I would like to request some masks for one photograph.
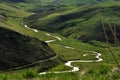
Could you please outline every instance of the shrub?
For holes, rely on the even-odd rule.
[[[38,75],[37,72],[34,71],[30,69],[26,71],[24,75],[23,73],[23,77],[26,78],[34,78]]]
[[[100,74],[107,74],[108,71],[110,71],[110,67],[106,65],[101,65],[99,69],[100,69]]]
[[[4,75],[2,78],[2,80],[8,80],[8,76]]]

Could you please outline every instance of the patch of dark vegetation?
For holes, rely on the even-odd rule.
[[[54,51],[45,43],[41,41],[38,40],[38,39],[23,35],[20,34],[16,32],[12,31],[9,30],[4,28],[0,27],[0,70],[5,69],[13,68],[26,65],[29,64],[34,63],[35,61],[47,59],[56,55]]]

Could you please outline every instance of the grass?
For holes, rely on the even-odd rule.
[[[105,71],[107,67],[108,70],[110,67],[106,62],[106,60],[104,56],[106,55],[109,61],[109,63],[114,69],[115,64],[114,60],[113,60],[111,55],[109,55],[109,51],[104,50],[104,48],[100,47],[99,46],[103,45],[105,43],[101,43],[95,42],[98,46],[98,47],[95,46],[81,42],[72,38],[66,38],[57,34],[51,33],[49,33],[55,36],[58,36],[62,38],[62,41],[58,41],[50,43],[49,46],[51,46],[58,54],[62,55],[65,60],[69,60],[84,59],[88,60],[95,59],[95,57],[93,56],[89,56],[85,57],[81,56],[85,53],[91,54],[90,50],[91,51],[97,51],[102,53],[102,57],[104,60],[104,62],[100,63],[73,63],[73,65],[80,67],[80,71],[75,73],[56,74],[52,73],[54,74],[39,75],[35,76],[33,75],[36,74],[40,66],[34,67],[36,68],[31,68],[30,73],[28,69],[12,72],[2,73],[0,75],[1,80],[4,79],[9,80],[18,79],[22,80],[23,79],[28,79],[31,74],[33,78],[31,79],[36,80],[67,80],[65,79],[72,80],[79,80],[80,78],[83,80],[89,80],[87,79],[94,80],[92,79],[101,80],[105,80],[109,77],[113,78],[114,79],[119,78],[119,77],[115,75],[118,75],[118,73],[111,73],[109,69],[108,71],[105,75],[101,74],[102,70],[105,69]],[[34,32],[34,31],[26,29],[25,27],[20,24],[22,20],[17,20],[12,19],[14,20],[9,20],[5,23],[9,25],[8,28],[10,28],[16,31],[26,35],[30,35],[31,36],[39,39],[44,41],[54,39],[56,38],[46,36],[45,34],[46,32],[38,30],[40,31],[37,33]],[[65,66],[63,65],[65,64],[61,64],[50,70],[51,71],[59,71],[70,70],[70,68]],[[72,50],[70,49],[66,49],[62,47],[56,46],[58,44],[72,47],[76,48]],[[115,47],[112,47],[112,49],[116,54],[116,58],[117,56],[119,61],[118,53],[119,54],[118,52],[117,52]],[[88,71],[81,77],[80,76],[82,71],[85,71],[83,70]],[[112,76],[109,74],[113,74]],[[14,25],[13,23],[14,21]],[[104,65],[105,67],[103,67]],[[28,70],[28,72],[26,71]]]
[[[9,51],[9,55],[7,55],[7,57],[9,56],[9,58],[14,59],[10,57],[17,57],[18,59],[21,59],[19,58],[21,54],[22,56],[21,58],[24,58],[22,59],[24,61],[25,58],[25,61],[27,60],[28,63],[30,61],[31,62],[31,59],[33,63],[34,61],[39,60],[37,58],[35,58],[36,60],[32,60],[33,58],[30,58],[30,56],[35,57],[36,56],[40,58],[40,57],[43,57],[44,54],[46,54],[46,56],[49,56],[45,52],[41,52],[37,50],[42,50],[42,51],[46,51],[48,53],[52,51],[49,51],[50,48],[48,48],[45,45],[44,46],[42,46],[43,44],[40,44],[38,45],[39,42],[33,40],[33,37],[35,32],[31,30],[28,30],[28,29],[24,28],[24,25],[21,25],[21,23],[23,23],[23,20],[22,19],[23,19],[23,17],[26,17],[29,16],[31,13],[29,13],[23,10],[20,10],[11,6],[9,7],[9,5],[0,3],[0,5],[1,7],[0,7],[2,10],[8,10],[8,12],[5,13],[5,15],[7,15],[7,17],[5,18],[5,20],[2,21],[0,20],[0,26],[4,27],[4,28],[8,28],[9,30],[7,30],[12,32],[17,32],[22,34],[20,34],[21,36],[16,37],[16,41],[15,42],[17,42],[18,41],[18,43],[15,44],[15,43],[9,43],[9,45],[8,45],[10,47],[11,46],[17,45],[19,42],[21,45],[17,47],[17,48],[15,47],[16,49],[14,49],[14,47],[11,48],[14,50],[14,52],[11,52],[11,55]],[[15,67],[16,65],[20,64],[21,61],[20,62],[17,62],[18,60],[16,59],[16,62],[15,61],[13,61],[13,64],[11,60],[7,61],[7,59],[5,59],[5,57],[1,57],[1,59],[4,58],[3,61],[7,63],[8,62],[10,65]],[[28,48],[30,49],[28,50],[29,52],[27,52],[27,54],[24,54],[24,52],[20,53],[19,52],[15,52],[16,51],[16,49],[22,49],[20,47],[21,46],[22,48],[26,46],[26,48],[24,48],[24,50],[19,50],[19,51],[25,51],[25,49],[27,50]],[[57,59],[54,59],[54,62],[52,62],[53,60],[52,59],[49,60],[51,61],[50,63],[47,64],[50,64],[50,66],[52,66],[55,65],[57,62],[59,63],[60,62],[59,60],[57,61]],[[29,38],[30,40],[29,40],[30,42],[28,42],[28,44],[25,43],[25,41],[21,41],[21,38],[22,38],[22,40],[25,40],[27,36],[28,37],[29,34]],[[42,63],[39,63],[39,65],[41,65],[41,67],[40,68],[46,67],[42,65],[45,65],[44,63],[46,62],[47,63],[48,62],[48,60]],[[4,36],[7,36],[7,35],[11,34],[11,37],[10,37],[11,39],[8,39],[8,40],[11,40],[14,41],[14,39],[12,40],[12,34],[11,33],[6,33],[6,35],[3,34]],[[34,56],[32,56],[33,54],[27,55],[28,53],[31,52],[35,54]],[[34,49],[32,49],[33,48],[33,46],[36,48],[35,53],[33,52],[34,51]],[[43,55],[38,56],[39,53],[44,53]],[[18,56],[16,55],[14,56],[14,54],[16,54],[17,53],[20,54]],[[21,66],[18,67],[14,69],[17,69],[17,68],[20,69],[21,68]],[[1,48],[7,48],[6,47],[1,45],[2,46]],[[43,47],[46,47],[47,50],[45,50],[45,48],[44,48],[44,50],[42,50],[43,49]],[[37,42],[37,44],[34,44],[34,42]],[[39,46],[39,49],[37,49],[37,47]],[[51,54],[55,53],[55,52],[52,52]],[[14,37],[16,36],[13,33]],[[38,51],[39,53],[37,53],[36,51]],[[29,60],[27,60],[29,56]],[[54,64],[52,65],[51,62]],[[39,41],[38,39],[35,39]],[[32,50],[32,51],[29,51],[29,50]],[[9,10],[10,8],[11,10]],[[19,38],[18,40],[17,38]],[[6,45],[8,44],[6,43]],[[22,43],[24,43],[24,45]],[[27,47],[29,45],[29,47]],[[6,61],[4,61],[4,60],[6,60]],[[1,68],[3,65],[1,64],[2,65]],[[43,43],[43,42],[40,42]],[[41,48],[40,48],[41,45]],[[23,61],[22,64],[23,64]],[[11,14],[13,14],[11,15]],[[53,50],[51,49],[51,50]],[[13,51],[11,50],[11,51]],[[24,63],[25,64],[25,62]],[[9,66],[9,65],[7,64]],[[2,31],[1,32],[2,32]],[[42,31],[41,31],[42,32]],[[4,32],[3,32],[4,33]],[[2,34],[1,34],[2,35]],[[32,34],[33,34],[33,35]],[[26,36],[26,37],[25,37]],[[34,37],[35,38],[35,37]],[[1,38],[2,39],[2,38]],[[4,41],[4,40],[3,40]],[[8,41],[9,42],[9,41]],[[5,45],[5,44],[4,44]],[[30,45],[29,44],[30,44]],[[27,46],[26,46],[27,45]],[[32,46],[32,47],[31,47]],[[49,51],[49,52],[48,52]],[[2,52],[1,52],[2,53]],[[26,53],[26,52],[25,53]],[[10,55],[10,56],[9,56]],[[13,56],[12,55],[13,55]],[[26,56],[26,57],[25,57]],[[57,62],[56,62],[57,61]],[[15,62],[15,63],[14,63]],[[16,63],[17,62],[17,63]]]
[[[11,80],[16,79],[16,78],[21,80],[25,79],[29,79],[29,75],[30,77],[32,74],[33,78],[31,79],[36,80],[67,80],[65,79],[72,80],[79,80],[81,77],[80,78],[81,72],[82,70],[83,72],[86,68],[88,72],[85,73],[82,77],[82,80],[88,80],[88,79],[92,80],[94,79],[99,80],[103,79],[101,80],[106,80],[107,78],[111,76],[114,80],[115,79],[120,78],[117,76],[115,76],[119,74],[117,73],[113,74],[112,76],[108,74],[110,73],[110,71],[109,69],[108,72],[104,75],[103,76],[104,71],[102,74],[103,67],[105,70],[107,70],[106,68],[110,68],[108,64],[105,61],[101,63],[73,63],[73,65],[80,67],[80,71],[76,73],[72,73],[58,74],[48,74],[40,76],[41,75],[35,76],[33,76],[37,71],[32,70],[32,72],[30,72],[30,76],[26,71],[25,69],[25,71],[21,70],[20,72],[18,71],[9,73],[9,71],[6,75],[6,73],[1,73],[1,77],[0,78],[2,79]],[[88,53],[92,46],[93,47],[95,47],[88,44],[81,43],[77,44],[77,40],[72,39],[70,43],[66,43],[68,42],[63,36],[64,41],[62,42],[58,41],[50,44],[49,45],[60,54],[63,55],[66,60],[83,59],[94,59],[94,56],[90,57],[91,56],[83,57],[82,56],[83,53]],[[103,53],[105,54],[103,54],[102,55],[103,59],[105,59],[104,56],[106,54],[110,61],[110,65],[115,66],[114,64],[114,60],[109,58],[113,58],[109,56],[111,55],[108,55],[108,51],[105,53],[104,49],[100,49],[96,47],[91,49],[98,51],[99,51]],[[65,66],[62,64],[60,65],[59,65],[52,69],[51,71],[60,71],[69,70],[70,68]],[[78,48],[74,50],[66,49],[65,49],[61,47],[56,47],[56,43],[57,45],[58,43],[64,45],[70,46],[72,43],[72,47]],[[39,38],[45,37],[45,35],[43,34],[41,34],[43,36],[39,36]],[[37,34],[41,35],[39,34],[41,33],[36,33],[34,34]],[[113,48],[111,48],[115,51],[113,46]],[[28,75],[26,78],[25,75]],[[86,47],[89,45],[90,47]],[[45,38],[43,38],[44,41]],[[28,71],[29,73],[29,68]],[[55,35],[54,33],[53,35]],[[38,38],[38,36],[36,37]],[[90,52],[89,54],[91,54]],[[102,66],[106,66],[104,67]],[[116,55],[117,57],[117,54]],[[39,69],[39,66],[38,67]]]
[[[80,60],[84,59],[88,60],[95,59],[95,57],[93,56],[89,56],[85,57],[81,56],[85,53],[86,55],[86,53],[90,54],[92,53],[88,51],[97,51],[102,53],[102,57],[104,60],[103,64],[107,65],[106,60],[104,56],[107,55],[108,60],[110,60],[110,65],[113,65],[114,67],[114,63],[115,63],[111,56],[108,52],[110,51],[105,51],[104,48],[101,47],[101,49],[99,46],[103,45],[105,43],[99,43],[95,42],[98,46],[98,47],[94,46],[92,46],[92,45],[81,42],[72,38],[66,38],[57,34],[49,33],[55,36],[58,36],[62,38],[62,41],[58,41],[58,40],[55,42],[50,43],[49,46],[50,46],[58,53],[62,55],[65,60],[71,60],[82,59]],[[54,39],[56,38],[49,37],[45,35],[46,32],[38,30],[40,31],[37,33],[34,32],[34,31],[26,29],[26,28],[19,23],[21,23],[21,19],[20,21],[19,19],[15,21],[14,18],[13,20],[9,20],[8,19],[7,24],[11,25],[7,28],[10,28],[14,30],[22,33],[23,34],[32,36],[44,41]],[[50,79],[53,80],[65,80],[67,78],[68,79],[74,80],[78,80],[79,79],[79,75],[82,73],[78,72],[77,73],[73,73],[59,74],[49,74],[42,76],[38,76],[34,78],[35,80],[39,79],[50,80]],[[89,68],[94,69],[92,68],[99,70],[99,68],[93,66],[98,66],[98,67],[102,65],[100,62],[100,64],[98,63],[73,63],[73,65],[79,66],[81,70],[83,70],[87,68]],[[5,73],[0,75],[8,76],[7,78],[10,80],[10,79],[17,78],[24,79],[23,74],[26,74],[26,70],[24,73],[23,69],[21,72],[16,74],[16,72],[12,72],[12,74],[5,75],[7,74]],[[59,65],[52,69],[50,70],[55,71],[53,70],[58,71],[69,70],[70,68],[65,66],[62,64],[60,65]],[[93,74],[88,74],[82,77],[84,78],[81,79],[86,80],[90,78],[92,80],[94,78],[96,79],[97,76],[95,76],[99,73],[96,74],[96,72]],[[57,44],[62,45],[73,47],[76,48],[72,50],[70,49],[66,49],[62,47],[56,46]],[[107,78],[108,74],[104,75],[106,76],[103,75],[98,78],[98,80],[103,79],[105,80]],[[119,58],[118,59],[120,58],[117,56],[119,54],[116,50],[115,46],[114,48],[113,46],[112,49],[115,53],[118,53],[115,55]],[[64,77],[65,74],[66,76],[66,78]],[[14,21],[14,26],[13,24]],[[36,70],[35,72],[37,72]],[[13,27],[10,27],[11,26]],[[89,72],[89,69],[88,70]],[[13,77],[10,77],[11,76]]]
[[[120,8],[119,4],[118,6],[119,2],[113,2],[113,3],[109,5],[110,2],[105,2],[107,3],[103,3],[91,6],[92,7],[86,6],[80,7],[76,7],[70,10],[63,11],[59,12],[55,12],[51,14],[49,14],[43,17],[41,17],[37,16],[40,18],[31,21],[30,22],[28,17],[28,20],[29,24],[31,27],[46,31],[59,33],[64,36],[69,37],[75,38],[76,39],[81,40],[85,42],[90,42],[88,41],[94,40],[105,41],[104,36],[103,30],[101,26],[100,18],[100,14],[99,16],[100,12],[102,15],[106,26],[108,27],[108,21],[110,21],[110,23],[116,25],[117,29],[119,30],[120,21],[119,18],[119,6]],[[107,27],[107,33],[111,32],[110,31],[109,27],[108,29]],[[111,34],[109,34],[109,37],[113,35]],[[33,16],[29,17],[32,19]],[[111,38],[111,42],[112,40],[114,38]],[[102,6],[102,5],[106,5],[107,6]],[[119,39],[119,35],[118,33],[118,37]],[[98,33],[99,35],[99,36],[97,35]]]
[[[18,9],[10,6],[6,4],[0,3],[0,9],[4,9],[4,14],[15,17],[23,17],[31,15],[32,14],[23,10]],[[7,11],[7,12],[6,13],[6,11]]]
[[[48,5],[50,2],[52,5],[76,5],[81,6],[87,4],[94,4],[102,2],[102,1],[92,0],[93,1],[89,0],[83,0],[85,1],[79,0],[73,0],[75,1],[71,0],[63,0],[59,1],[51,0],[47,1],[49,0],[41,0],[41,4],[44,5]],[[104,0],[103,2],[108,1],[106,0]],[[110,1],[115,1],[113,0],[109,0]],[[56,1],[56,4],[55,3]]]
[[[53,74],[55,73],[43,75],[38,75],[38,72],[41,67],[41,65],[39,65],[35,67],[28,68],[16,71],[6,72],[4,72],[0,73],[0,80],[11,80],[15,79],[22,80],[26,79],[39,80],[108,80],[108,79],[112,80],[116,80],[120,78],[119,75],[120,74],[116,71],[112,72],[110,71],[117,67],[115,64],[115,62],[110,53],[108,49],[104,48],[104,46],[102,46],[107,44],[97,41],[91,41],[92,45],[88,43],[84,43],[69,37],[69,38],[64,37],[59,35],[60,34],[53,33],[49,33],[55,36],[58,36],[62,38],[62,41],[56,40],[56,41],[49,44],[48,45],[52,48],[59,54],[60,54],[63,59],[67,61],[70,60],[79,60],[77,59],[84,60],[94,60],[95,58],[95,56],[91,56],[91,55],[84,57],[83,58],[83,54],[93,54],[89,51],[96,51],[102,53],[102,57],[104,60],[103,62],[99,63],[74,63],[71,65],[78,66],[80,69],[80,71],[73,73]],[[4,22],[0,22],[0,25],[2,25],[6,28],[16,31],[24,35],[28,35],[36,38],[43,41],[55,39],[56,38],[46,36],[45,34],[46,32],[39,30],[39,32],[37,33],[29,29],[26,29],[23,24],[22,26],[21,23],[23,22],[22,18],[14,18],[10,19],[10,17]],[[65,66],[64,63],[61,64],[49,70],[50,71],[59,71],[70,70],[71,68]],[[52,17],[55,17],[60,15],[64,15],[72,13],[72,11],[77,12],[78,8],[77,8],[74,10],[59,13],[55,13],[49,16],[47,16],[47,20],[49,17],[50,21]],[[118,49],[120,48],[119,46],[117,50],[113,44],[111,48],[115,56],[118,61],[120,61],[119,51]],[[75,48],[76,49],[68,49],[58,46],[57,45],[57,44],[61,45],[68,46]],[[85,20],[83,19],[77,19],[75,20],[66,22],[69,23],[78,21],[78,23],[83,21]],[[92,18],[87,22],[89,23],[96,21],[96,16]],[[22,16],[19,14],[16,16],[24,17],[30,14],[26,13]],[[2,7],[6,6],[5,7],[4,9],[8,10],[8,5],[0,5]],[[11,9],[16,12],[17,11],[16,9],[10,8]],[[87,25],[86,26],[90,25],[85,23],[88,23],[86,22],[82,23]],[[80,33],[75,32],[78,34],[76,35],[80,35]],[[24,13],[22,10],[22,14],[24,14]],[[20,4],[23,5],[27,5],[25,4]],[[78,29],[78,28],[79,27],[75,28]],[[50,61],[46,62],[49,63],[49,62]],[[69,30],[70,31],[72,28]],[[18,13],[20,12],[17,12]],[[12,15],[13,17],[13,14]],[[79,25],[80,27],[80,24]]]

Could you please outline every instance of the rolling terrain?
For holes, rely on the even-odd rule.
[[[119,41],[120,37],[119,33],[120,29],[120,4],[119,0],[79,0],[22,0],[0,0],[0,58],[0,80],[120,80],[119,72],[120,74],[120,67]],[[102,21],[104,23],[106,31],[109,40],[106,44],[106,38],[104,37],[104,33]],[[113,32],[111,30],[110,25],[111,25]]]
[[[42,69],[43,68],[47,67],[46,68],[54,66],[59,63],[61,62],[61,60],[54,50],[48,46],[49,45],[39,39],[36,38],[28,34],[31,34],[29,30],[28,31],[23,27],[24,28],[20,28],[22,25],[22,20],[23,18],[28,16],[32,14],[32,13],[24,11],[25,10],[19,9],[18,9],[7,4],[4,4],[0,3],[0,57],[0,70],[6,71],[9,70],[14,70],[21,69],[37,65],[40,65]],[[46,66],[45,67],[45,63],[49,62],[47,61],[52,61]],[[50,59],[54,57],[55,57],[54,60]]]
[[[29,24],[30,27],[46,31],[52,32],[56,32],[62,34],[63,36],[75,38],[82,41],[87,42],[91,40],[94,40],[105,41],[104,36],[101,20],[101,17],[107,29],[107,32],[109,37],[111,42],[113,41],[113,38],[110,38],[113,35],[111,34],[110,33],[110,27],[109,29],[108,24],[109,22],[112,26],[115,25],[117,29],[118,38],[120,38],[119,32],[119,25],[120,21],[119,17],[120,9],[119,9],[120,7],[119,2],[106,2],[108,3],[103,3],[89,7],[90,6],[84,6],[80,8],[78,7],[71,10],[58,12],[54,13],[41,17],[40,18],[39,14],[37,18],[36,15],[32,16],[31,15],[28,19]]]

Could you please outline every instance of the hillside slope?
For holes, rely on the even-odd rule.
[[[47,44],[39,39],[30,36],[35,33],[31,33],[30,33],[28,37],[27,31],[28,33],[33,31],[28,30],[24,30],[26,29],[22,26],[21,27],[22,20],[23,18],[28,16],[32,14],[23,10],[9,5],[4,3],[0,3],[0,70],[5,70],[13,68],[14,69],[19,68],[19,69],[27,67],[37,65],[35,64],[40,65],[40,68],[44,68],[45,67],[49,68],[54,65],[55,65],[61,61],[61,60],[54,56],[58,56],[57,55],[54,51],[54,50],[50,48]],[[53,58],[51,57],[55,57],[54,61],[48,58]],[[52,61],[50,62],[48,64],[48,61]],[[47,67],[46,65],[47,63]]]
[[[85,1],[81,0],[73,0],[75,1],[71,0],[5,0],[3,1],[10,2],[8,1],[15,2],[26,2],[24,1],[29,2],[40,2],[44,4],[46,4],[50,5],[48,4],[52,5],[50,4],[54,5],[54,3],[60,4],[63,5],[67,5],[80,4],[94,3],[100,2],[111,1],[120,1],[118,0],[83,0]],[[2,1],[3,0],[1,0],[1,1]]]
[[[92,6],[91,7],[87,6],[80,8],[76,8],[70,11],[66,11],[54,13],[41,18],[41,17],[37,19],[33,20],[32,17],[34,18],[34,16],[31,17],[31,20],[28,20],[29,24],[31,27],[47,31],[54,32],[58,32],[65,36],[68,36],[73,37],[79,40],[81,40],[87,42],[90,40],[97,40],[104,41],[104,35],[102,27],[100,17],[100,13],[102,16],[102,17],[107,28],[107,33],[108,31],[109,37],[113,36],[110,34],[110,30],[107,26],[108,26],[108,22],[112,23],[111,24],[116,26],[117,28],[118,37],[120,38],[119,32],[120,26],[119,27],[120,20],[119,15],[120,17],[120,3],[119,1],[117,2],[112,2],[104,3]],[[114,40],[112,39],[114,38],[109,38],[111,39],[110,41]]]
[[[102,2],[115,1],[120,1],[120,0],[0,0],[0,2],[5,3],[6,3],[17,8],[20,8],[25,10],[29,10],[33,9],[33,11],[37,12],[34,10],[40,10],[41,12],[41,9],[45,9],[46,7],[50,10],[55,9],[57,9],[57,7],[70,6],[77,6],[90,5],[97,4]]]
[[[118,0],[36,0],[33,2],[40,2],[42,6],[43,5],[78,5],[79,6],[87,4],[94,4],[102,2],[113,1],[120,1]],[[31,1],[32,1],[33,0],[31,0]]]
[[[48,46],[46,43],[42,42],[37,39],[27,36],[24,36],[16,32],[12,31],[9,30],[4,28],[0,27],[0,69],[5,69],[12,68],[16,67],[21,66],[32,63],[39,60],[43,60],[54,56],[56,55],[54,51],[49,47]]]
[[[117,1],[115,0],[41,0],[42,3],[53,4],[53,6],[55,2],[58,6],[58,4],[61,5],[78,5],[79,6],[87,4],[94,4],[102,2],[111,1]]]

